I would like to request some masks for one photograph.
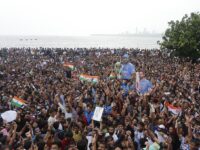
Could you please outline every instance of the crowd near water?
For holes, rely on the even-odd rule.
[[[145,49],[129,49],[123,48],[119,49],[81,48],[72,49],[50,48],[40,48],[36,49],[28,48],[2,48],[0,54],[0,150],[200,150],[200,64],[187,58],[180,58],[172,56],[169,51],[163,51],[156,49],[151,50]],[[103,108],[103,113],[100,120],[93,119],[96,107]],[[7,112],[14,112],[9,116]],[[94,81],[91,77],[96,77]]]

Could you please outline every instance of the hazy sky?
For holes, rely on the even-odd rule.
[[[184,14],[193,12],[194,11],[200,11],[200,0],[0,0],[0,35],[71,35],[85,35],[102,33],[103,34],[128,32],[135,32],[137,27],[138,31],[143,31],[145,27],[149,31],[162,32],[166,29],[168,21],[181,18]]]

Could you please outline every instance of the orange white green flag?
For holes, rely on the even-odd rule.
[[[166,102],[163,104],[167,107],[168,111],[176,115],[177,115],[182,112],[181,108],[179,107],[174,106],[168,102]]]
[[[75,66],[72,64],[68,63],[64,63],[63,66],[66,67],[70,68],[71,70],[75,70]]]
[[[14,96],[12,100],[11,101],[11,105],[18,107],[23,107],[21,106],[26,105],[26,101],[22,99],[15,96]]]
[[[114,73],[112,72],[109,77],[110,79],[114,79],[116,77]]]
[[[84,74],[81,74],[79,78],[81,81],[85,81],[89,82],[96,83],[99,81],[99,76],[92,76]]]

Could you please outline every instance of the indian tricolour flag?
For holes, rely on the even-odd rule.
[[[113,73],[111,73],[109,77],[110,79],[114,79],[115,78],[115,74]]]
[[[76,69],[75,68],[73,64],[65,63],[64,62],[63,66],[66,67],[70,68],[72,70]]]
[[[27,105],[26,104],[25,100],[22,99],[15,96],[16,97],[13,97],[12,101],[11,99],[11,104],[14,106],[18,107],[22,107],[23,105]]]
[[[81,81],[84,81],[96,83],[98,82],[99,78],[98,76],[92,76],[84,74],[81,74],[79,78]]]
[[[176,107],[169,103],[170,102],[165,102],[164,105],[169,109],[167,110],[171,112],[176,115],[177,115],[182,112],[181,108],[180,107]]]

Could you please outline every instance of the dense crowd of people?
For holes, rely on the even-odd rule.
[[[200,64],[192,62],[187,58],[179,58],[171,56],[169,52],[157,50],[123,49],[101,49],[94,48],[60,49],[40,48],[36,49],[26,48],[1,49],[0,58],[0,114],[12,109],[17,112],[17,116],[14,121],[8,122],[1,118],[0,121],[0,149],[3,150],[105,150],[200,150],[200,144]],[[98,83],[95,83],[79,80],[79,74],[85,74],[99,77]],[[105,108],[100,122],[93,119],[94,111],[96,106]],[[25,100],[26,104],[20,107],[13,106],[11,102],[15,96]],[[71,69],[62,65],[67,62],[74,65],[75,69]],[[137,74],[139,71],[139,83],[136,82]],[[126,68],[125,75],[123,73],[124,66]]]

